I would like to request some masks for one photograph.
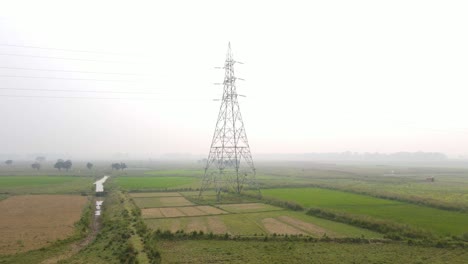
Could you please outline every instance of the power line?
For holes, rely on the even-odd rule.
[[[150,99],[152,98],[127,98],[99,97],[80,97],[60,96],[40,96],[20,95],[0,95],[0,97],[20,98],[35,98],[54,99],[87,99],[106,100],[153,100],[157,98]]]
[[[0,75],[0,77],[17,78],[25,78],[44,79],[49,79],[66,80],[70,80],[89,81],[95,81],[114,82],[138,82],[135,80],[114,80],[96,79],[76,78],[71,78],[53,77],[33,76],[12,75]]]
[[[124,53],[113,52],[99,51],[85,50],[77,49],[70,49],[60,48],[44,47],[28,45],[5,44],[0,44],[0,46],[16,47],[25,48],[39,49],[48,50],[57,50],[62,51],[79,52],[86,53],[105,54],[115,55],[128,56],[143,56],[138,54]]]
[[[108,97],[81,97],[61,96],[43,96],[23,95],[10,95],[8,94],[4,95],[0,94],[0,97],[11,98],[27,98],[48,99],[81,99],[102,100],[141,100],[146,101],[144,100],[152,101],[160,99],[165,101],[169,100],[166,98],[147,98],[149,97],[142,98],[138,98]],[[193,102],[193,98],[186,98]],[[177,97],[177,101],[179,101],[181,97]]]
[[[68,92],[87,93],[101,93],[120,94],[158,94],[160,95],[162,93],[148,92],[135,92],[115,91],[107,91],[87,90],[75,90],[55,89],[43,89],[23,88],[0,88],[0,90],[7,90],[26,91],[35,91],[54,92]]]
[[[96,62],[115,63],[127,63],[138,64],[142,64],[142,62],[128,61],[112,61],[106,60],[86,59],[73,58],[59,57],[48,56],[30,55],[22,54],[6,53],[0,53],[0,55],[7,56],[17,56],[24,57],[41,58],[52,59],[67,60],[86,61]]]
[[[33,70],[38,71],[57,72],[63,72],[82,73],[86,73],[101,74],[120,75],[125,75],[144,76],[149,76],[145,74],[130,73],[110,72],[102,72],[84,71],[70,70],[50,69],[46,69],[30,68],[16,67],[0,66],[0,68],[6,69],[23,70]]]

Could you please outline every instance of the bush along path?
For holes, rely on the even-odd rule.
[[[155,241],[151,240],[146,235],[146,226],[141,219],[140,211],[126,194],[110,187],[103,206],[102,221],[102,227],[95,240],[80,252],[62,263],[137,263],[141,264],[150,263],[160,263],[160,256],[156,249]]]
[[[95,199],[91,197],[89,205],[85,209],[80,220],[75,224],[75,226],[79,233],[83,234],[85,236],[82,240],[75,242],[70,245],[66,251],[58,255],[48,258],[41,262],[41,264],[54,264],[67,259],[76,254],[90,244],[96,237],[101,225],[99,219],[93,213],[93,206],[95,203]]]

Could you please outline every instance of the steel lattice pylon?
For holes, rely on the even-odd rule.
[[[236,78],[234,72],[234,64],[237,62],[233,60],[230,43],[229,44],[224,67],[225,71],[225,75],[223,84],[224,88],[218,117],[206,165],[199,196],[213,184],[219,201],[222,191],[231,192],[240,194],[245,186],[256,191],[261,194],[255,179],[256,172],[252,158],[238,101],[238,95],[236,89]]]

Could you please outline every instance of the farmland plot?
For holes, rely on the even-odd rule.
[[[396,201],[377,198],[369,196],[350,193],[339,191],[315,188],[302,188],[286,189],[271,189],[263,190],[263,194],[268,197],[296,202],[305,207],[316,207],[336,210],[352,214],[365,215],[380,219],[384,219],[406,224],[433,232],[440,235],[459,235],[468,232],[468,213],[455,212],[432,208]]]
[[[142,208],[142,218],[167,218],[171,217],[192,216],[215,215],[219,214],[223,214],[228,213],[217,208],[210,206],[185,206],[181,207],[170,207],[148,208]]]
[[[133,198],[138,207],[143,208],[164,207],[186,206],[193,205],[193,203],[192,203],[185,198],[183,197],[179,197],[175,196],[173,197],[143,197]]]
[[[82,196],[64,195],[26,195],[22,196],[14,196],[4,200],[0,201],[0,211],[2,215],[0,219],[0,254],[9,254],[17,252],[22,252],[43,247],[56,240],[60,239],[64,239],[73,234],[74,230],[74,223],[78,221],[84,207],[87,202],[87,198]]]
[[[173,218],[145,219],[145,221],[151,229],[168,230],[174,232],[181,230],[188,232],[196,231],[211,232],[215,234],[223,234],[228,233],[234,235],[249,236],[270,234],[307,235],[315,237],[320,237],[326,234],[330,237],[357,237],[364,236],[370,238],[381,238],[382,235],[368,230],[357,228],[352,226],[305,215],[301,213],[283,210],[253,213],[244,213],[197,216],[187,217],[180,214],[181,207],[177,207],[178,211],[178,215]],[[170,208],[160,208],[164,210]]]
[[[284,210],[281,208],[261,203],[243,203],[241,204],[229,204],[219,205],[219,207],[223,209],[232,213],[237,213],[256,212],[269,211],[280,210]]]

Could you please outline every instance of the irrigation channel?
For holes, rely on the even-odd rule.
[[[103,201],[102,195],[103,197],[104,191],[104,185],[105,181],[110,177],[108,176],[104,176],[104,177],[94,183],[96,186],[96,197],[100,197],[102,198],[96,198],[96,202],[95,221],[93,222],[96,222],[96,218],[100,216],[101,214],[101,208]]]

